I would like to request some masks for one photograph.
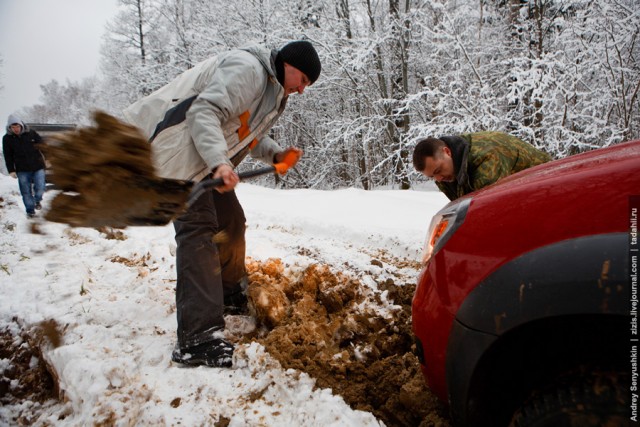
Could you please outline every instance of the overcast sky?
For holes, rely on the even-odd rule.
[[[55,79],[62,84],[72,81],[78,81],[97,74],[99,65],[99,53],[106,22],[114,17],[117,11],[118,0],[0,0],[0,53],[3,63],[0,69],[0,86],[4,87],[0,92],[0,120],[3,132],[9,115],[24,107],[39,103],[41,85]]]

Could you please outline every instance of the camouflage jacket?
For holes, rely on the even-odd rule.
[[[544,163],[552,159],[548,154],[535,148],[530,144],[503,132],[486,131],[476,133],[464,134],[457,137],[440,137],[452,151],[453,155],[456,176],[456,180],[452,182],[437,182],[436,184],[443,193],[451,200],[492,184],[502,178],[530,167]]]

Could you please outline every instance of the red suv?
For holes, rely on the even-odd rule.
[[[637,222],[636,218],[640,203],[640,140],[583,153],[528,169],[448,204],[432,220],[426,244],[425,261],[411,309],[418,354],[428,385],[449,408],[454,426],[584,426],[627,425],[637,411],[637,376],[637,301]]]

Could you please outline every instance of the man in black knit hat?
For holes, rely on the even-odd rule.
[[[288,96],[295,93],[300,94],[318,79],[321,71],[320,59],[313,45],[307,41],[294,41],[274,50],[259,46],[235,49],[199,63],[163,87],[124,110],[125,118],[144,132],[151,142],[153,161],[158,175],[165,178],[199,180],[209,176],[223,179],[224,184],[215,191],[206,192],[182,215],[174,221],[177,245],[176,258],[177,279],[176,294],[177,318],[177,344],[172,354],[173,362],[194,366],[228,367],[232,365],[233,344],[224,338],[224,313],[241,313],[246,310],[245,216],[234,190],[239,181],[234,169],[247,154],[270,164],[281,162],[285,157],[299,159],[303,152],[297,147],[282,148],[267,134],[284,110]]]

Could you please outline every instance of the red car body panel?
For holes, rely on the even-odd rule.
[[[466,196],[472,200],[463,223],[440,250],[434,254],[421,272],[412,307],[413,331],[422,343],[425,363],[421,367],[431,389],[443,402],[447,403],[447,388],[445,370],[448,339],[457,311],[469,293],[485,278],[506,262],[540,247],[568,239],[597,234],[628,231],[629,195],[640,194],[640,141],[632,141],[553,161],[515,174],[491,186]],[[544,215],[553,211],[553,218]]]

